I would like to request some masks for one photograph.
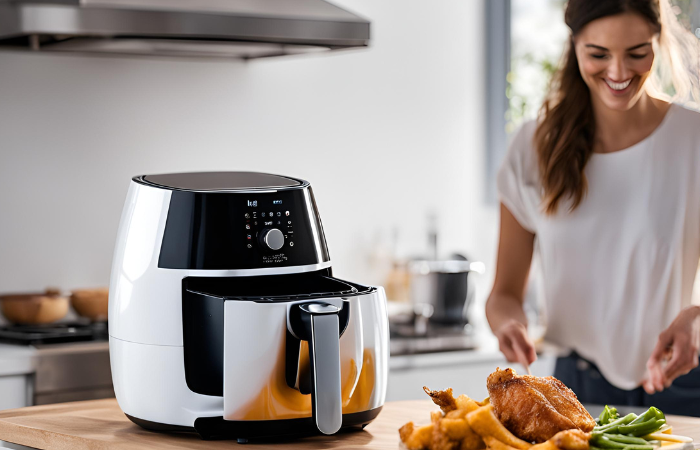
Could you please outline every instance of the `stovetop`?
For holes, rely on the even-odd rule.
[[[0,326],[0,342],[24,345],[38,345],[73,342],[96,341],[108,341],[108,330],[106,322],[98,322],[94,323],[84,322],[71,322],[69,323],[63,323],[40,325],[10,325]]]
[[[453,351],[471,350],[476,348],[476,341],[469,325],[463,326],[442,326],[433,324],[423,328],[411,324],[390,322],[390,354],[394,356]]]

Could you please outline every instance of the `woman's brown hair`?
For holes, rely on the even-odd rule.
[[[570,210],[574,209],[582,202],[587,190],[587,182],[584,169],[593,151],[596,130],[589,90],[580,73],[574,45],[574,38],[585,25],[597,19],[626,12],[635,12],[649,20],[651,24],[661,31],[659,0],[568,0],[565,13],[565,22],[572,32],[561,68],[555,73],[549,93],[540,111],[540,119],[534,135],[534,145],[538,156],[540,181],[544,191],[544,206],[547,214],[556,213],[560,201],[570,199]]]

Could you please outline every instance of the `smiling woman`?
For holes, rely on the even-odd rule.
[[[626,148],[650,134],[661,122],[672,99],[668,92],[675,94],[673,101],[700,104],[700,89],[698,77],[698,43],[694,36],[678,24],[666,0],[616,0],[594,1],[579,0],[568,3],[564,20],[572,32],[562,68],[555,76],[550,94],[543,105],[535,137],[547,211],[555,213],[561,199],[572,198],[571,209],[575,208],[582,200],[587,188],[584,169],[593,151],[604,153]],[[624,123],[635,123],[638,132],[624,135],[618,129],[599,126],[621,116],[614,112],[626,112]]]
[[[569,46],[544,102],[538,120],[524,124],[514,138],[497,178],[501,207],[501,227],[496,279],[485,312],[507,360],[528,365],[536,359],[523,308],[523,294],[534,252],[538,254],[539,274],[546,307],[546,339],[571,350],[570,356],[558,360],[554,375],[574,390],[582,402],[661,406],[666,411],[700,416],[700,371],[697,367],[700,344],[700,307],[690,305],[700,250],[700,114],[679,104],[700,103],[698,60],[700,44],[692,34],[679,26],[667,0],[568,0],[564,19],[570,30]]]

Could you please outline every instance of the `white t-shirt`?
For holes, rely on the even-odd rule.
[[[560,202],[558,212],[550,217],[543,212],[542,191],[538,179],[537,156],[532,142],[536,122],[525,123],[515,136],[498,175],[499,198],[521,225],[536,235],[535,250],[539,257],[547,324],[546,339],[577,352],[597,365],[605,378],[620,389],[638,388],[645,375],[646,363],[660,334],[673,320],[681,309],[690,305],[694,280],[700,256],[700,113],[672,104],[663,121],[649,137],[627,149],[607,154],[594,153],[585,168],[589,190],[581,204],[572,212],[568,212],[568,202]]]

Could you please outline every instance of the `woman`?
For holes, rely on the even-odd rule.
[[[700,256],[700,115],[673,102],[698,100],[698,41],[680,26],[665,0],[600,0],[569,0],[564,18],[571,31],[569,46],[537,121],[525,124],[515,136],[497,179],[501,203],[501,223],[497,273],[493,290],[486,306],[488,320],[508,361],[528,365],[537,359],[523,310],[523,295],[534,251],[538,254],[547,314],[547,339],[573,352],[557,361],[554,375],[573,389],[584,403],[645,406],[653,404],[666,412],[700,416],[700,395],[700,370],[693,370],[698,364],[700,307],[690,305],[693,283]]]

